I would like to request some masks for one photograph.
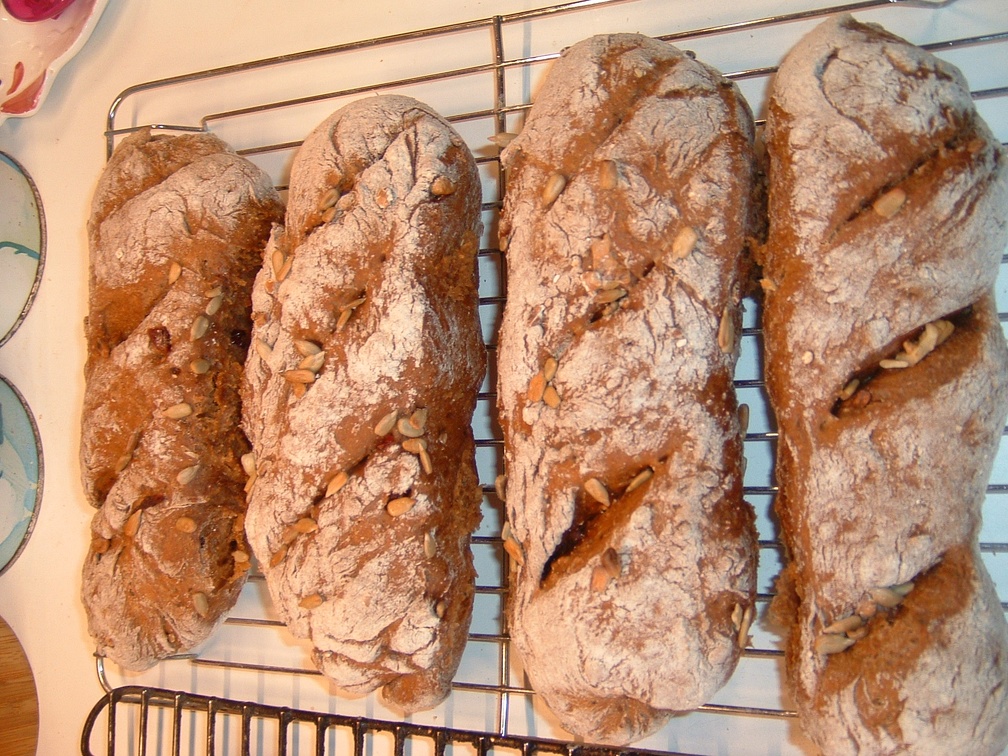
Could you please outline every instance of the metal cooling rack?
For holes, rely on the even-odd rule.
[[[106,691],[83,724],[82,754],[481,754],[610,754],[618,751],[567,742],[525,681],[519,662],[511,655],[504,613],[508,568],[500,537],[503,509],[492,484],[502,465],[502,444],[495,418],[495,334],[505,296],[504,264],[496,243],[496,222],[504,187],[496,135],[518,131],[537,79],[563,48],[593,33],[636,30],[689,49],[737,82],[758,116],[762,109],[765,85],[781,57],[804,32],[826,15],[848,11],[880,24],[964,68],[983,116],[1002,140],[1008,139],[1008,69],[993,62],[1008,60],[1008,28],[988,29],[970,23],[970,6],[987,0],[929,0],[875,0],[823,6],[804,0],[802,9],[780,15],[780,0],[752,0],[746,7],[689,9],[673,0],[582,0],[549,7],[284,55],[138,84],[122,92],[111,105],[105,135],[109,155],[123,135],[147,125],[168,131],[212,131],[266,170],[282,192],[286,187],[290,161],[304,135],[345,101],[378,92],[398,91],[426,102],[454,123],[477,157],[484,189],[480,311],[490,364],[474,420],[484,519],[472,542],[479,575],[473,626],[451,697],[437,709],[403,721],[372,696],[353,701],[333,695],[311,663],[307,644],[292,638],[270,605],[261,573],[254,570],[231,617],[197,653],[166,661],[140,676],[97,663],[98,678]],[[747,750],[757,743],[774,743],[767,753],[813,753],[793,724],[794,710],[780,684],[783,663],[777,635],[758,624],[733,678],[714,700],[623,753],[702,753]],[[747,298],[736,389],[752,415],[746,438],[746,497],[756,508],[760,539],[759,603],[765,606],[772,596],[772,581],[781,566],[781,547],[772,517],[774,424],[763,393],[758,302]],[[1007,610],[1008,566],[1000,555],[1008,552],[1008,441],[1003,440],[985,505],[981,550]],[[1008,323],[1008,255],[1003,256],[997,287],[1000,323]]]

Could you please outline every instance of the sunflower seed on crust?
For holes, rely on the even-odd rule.
[[[196,341],[202,339],[206,334],[210,325],[210,321],[206,316],[201,314],[194,319],[190,329],[190,341]]]
[[[726,306],[722,313],[717,336],[718,345],[724,353],[730,353],[735,348],[735,328],[731,310]]]
[[[247,476],[250,476],[256,473],[256,460],[255,453],[250,451],[241,456],[240,461],[243,469]]]
[[[181,402],[168,407],[161,412],[162,416],[168,419],[178,420],[189,416],[193,413],[193,409],[191,405],[185,402]]]
[[[381,418],[374,428],[374,432],[377,436],[382,437],[386,436],[394,430],[398,417],[398,412],[393,410]]]
[[[195,592],[192,596],[193,605],[197,613],[202,617],[206,618],[209,614],[209,601],[207,595],[201,592]]]
[[[127,537],[134,538],[139,529],[143,513],[143,510],[138,509],[129,516],[123,527],[123,534]]]
[[[817,637],[814,643],[815,652],[821,655],[830,655],[842,652],[854,645],[855,640],[844,635],[834,634],[824,634]]]
[[[303,357],[309,357],[320,353],[323,351],[320,345],[313,341],[305,339],[294,339],[293,344],[299,355]]]
[[[170,265],[167,279],[170,286],[177,282],[181,275],[183,268],[177,261],[172,261]]]
[[[599,503],[606,507],[610,506],[611,500],[608,491],[604,484],[595,477],[591,477],[586,480],[583,485],[585,492]]]
[[[431,183],[431,194],[435,196],[445,196],[453,194],[455,192],[456,188],[454,184],[447,176],[440,175]]]
[[[317,374],[321,369],[324,363],[325,357],[325,353],[321,351],[318,353],[304,357],[298,365],[298,370],[308,370]]]
[[[828,634],[846,634],[852,631],[856,630],[864,625],[864,619],[859,615],[855,613],[835,621],[823,629],[823,633]]]
[[[889,587],[878,587],[869,591],[872,598],[878,605],[888,609],[898,606],[904,600],[904,595]]]
[[[316,521],[310,517],[302,517],[292,526],[295,531],[302,534],[307,534],[317,532],[319,527]]]
[[[432,460],[426,447],[421,447],[419,454],[419,459],[423,470],[425,474],[430,475],[433,473],[433,467]]]
[[[295,369],[293,370],[288,370],[284,372],[284,377],[289,383],[296,384],[312,384],[316,379],[316,374],[310,370],[304,369]]]
[[[181,485],[187,485],[194,480],[199,469],[199,465],[197,464],[182,469],[176,476],[176,481]]]
[[[223,294],[218,294],[209,299],[204,311],[207,316],[213,316],[219,311],[223,303]]]
[[[325,496],[330,497],[339,491],[348,481],[349,477],[347,471],[340,471],[331,478],[326,487]]]
[[[887,219],[893,217],[903,206],[907,199],[906,193],[903,189],[896,187],[886,192],[880,196],[873,202],[872,207],[873,211],[878,215]]]
[[[270,559],[270,567],[276,567],[285,559],[288,549],[288,545],[285,544],[273,554]]]
[[[324,602],[323,598],[320,594],[317,593],[302,597],[299,601],[299,607],[310,610],[321,606]]]
[[[644,484],[653,477],[654,471],[651,467],[646,467],[635,475],[627,486],[624,492],[629,493],[635,490]]]
[[[510,557],[519,566],[524,564],[524,556],[522,547],[518,541],[511,537],[505,537],[502,542],[503,549]]]
[[[738,631],[737,643],[738,647],[743,649],[747,647],[751,641],[749,634],[754,614],[752,605],[745,608],[742,614],[740,625]]]
[[[437,553],[437,546],[435,538],[431,531],[427,531],[424,536],[424,544],[423,542],[424,554],[429,558],[434,558]]]
[[[402,442],[402,448],[409,453],[418,454],[427,449],[427,439],[420,437],[416,438],[408,438]]]
[[[547,384],[544,390],[542,398],[543,402],[550,408],[555,409],[559,407],[561,403],[561,398],[555,387],[551,384]]]
[[[418,408],[409,416],[409,423],[415,428],[421,431],[425,429],[429,414],[429,410],[426,408]]]
[[[187,516],[182,516],[177,518],[174,525],[177,530],[183,533],[192,534],[196,529],[196,522],[191,518]]]
[[[392,498],[386,505],[386,511],[393,517],[398,517],[410,511],[417,502],[413,497],[405,496]]]
[[[424,434],[423,429],[418,428],[411,423],[408,418],[400,418],[396,424],[396,430],[402,435],[408,438],[418,438]]]
[[[567,184],[567,178],[562,174],[558,172],[553,172],[548,176],[541,195],[542,204],[544,208],[549,208],[553,204],[563,191]]]
[[[541,370],[534,375],[529,384],[526,395],[529,402],[535,403],[542,400],[546,386],[546,378]]]
[[[269,361],[273,353],[273,348],[261,339],[257,338],[254,342],[254,349],[261,360],[265,362]]]
[[[542,372],[547,383],[552,381],[556,375],[558,368],[558,362],[555,357],[550,356],[544,361]]]
[[[500,474],[495,478],[494,485],[495,493],[500,501],[502,502],[506,501],[506,486],[507,478],[506,474]],[[505,525],[507,527],[506,522]]]
[[[689,226],[683,226],[677,233],[673,241],[671,252],[673,260],[680,260],[685,258],[690,255],[695,248],[699,237],[695,229]]]
[[[605,590],[613,579],[610,573],[602,566],[597,566],[593,568],[590,579],[590,589],[594,592],[601,592]]]
[[[191,372],[197,375],[202,375],[207,373],[211,367],[211,363],[207,360],[203,358],[197,358],[192,360],[189,365]]]

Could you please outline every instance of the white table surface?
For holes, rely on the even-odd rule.
[[[87,45],[62,70],[40,111],[28,118],[10,118],[0,125],[0,149],[20,162],[35,181],[44,203],[48,237],[44,275],[34,306],[17,332],[0,350],[0,370],[24,395],[34,414],[42,436],[45,466],[44,495],[35,529],[25,550],[0,580],[0,614],[18,635],[32,666],[40,700],[39,755],[77,753],[84,716],[101,695],[79,595],[80,572],[89,539],[91,511],[80,490],[77,448],[83,387],[84,344],[82,322],[86,313],[87,247],[85,227],[92,189],[105,161],[104,127],[109,104],[122,89],[138,82],[241,61],[545,5],[544,0],[371,0],[322,2],[304,0],[111,0]],[[1005,0],[963,0],[949,15],[997,30],[1008,28]],[[808,4],[780,2],[792,9]]]

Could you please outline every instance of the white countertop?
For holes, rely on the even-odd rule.
[[[85,557],[92,511],[80,491],[77,448],[85,350],[82,325],[86,310],[87,274],[86,224],[92,190],[105,161],[104,123],[112,99],[128,86],[143,81],[258,58],[543,6],[547,0],[365,0],[361,2],[317,2],[313,0],[177,0],[156,2],[111,0],[88,43],[62,70],[40,111],[28,118],[11,118],[0,125],[0,149],[18,160],[35,181],[44,204],[48,238],[44,275],[33,307],[18,331],[0,350],[0,373],[18,388],[31,407],[41,433],[45,466],[44,495],[33,534],[23,553],[0,579],[0,613],[21,641],[34,672],[40,703],[39,755],[78,753],[83,718],[101,695],[79,595],[81,566]],[[964,0],[943,12],[944,31],[921,27],[921,32],[936,40],[960,35],[958,28],[1008,29],[1003,0]],[[796,10],[812,3],[755,2],[753,16],[774,5]],[[1008,139],[1008,113],[995,129],[1002,140]],[[999,284],[1000,307],[1005,310],[1005,285]],[[680,3],[668,2],[668,12],[681,12]],[[693,9],[694,18],[706,24],[704,12]],[[1007,84],[1001,61],[1000,86]],[[770,744],[766,753],[780,752]]]

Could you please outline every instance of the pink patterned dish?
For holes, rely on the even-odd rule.
[[[21,117],[33,114],[42,103],[58,71],[83,45],[93,30],[108,0],[4,0],[0,10],[0,123],[9,116]]]

